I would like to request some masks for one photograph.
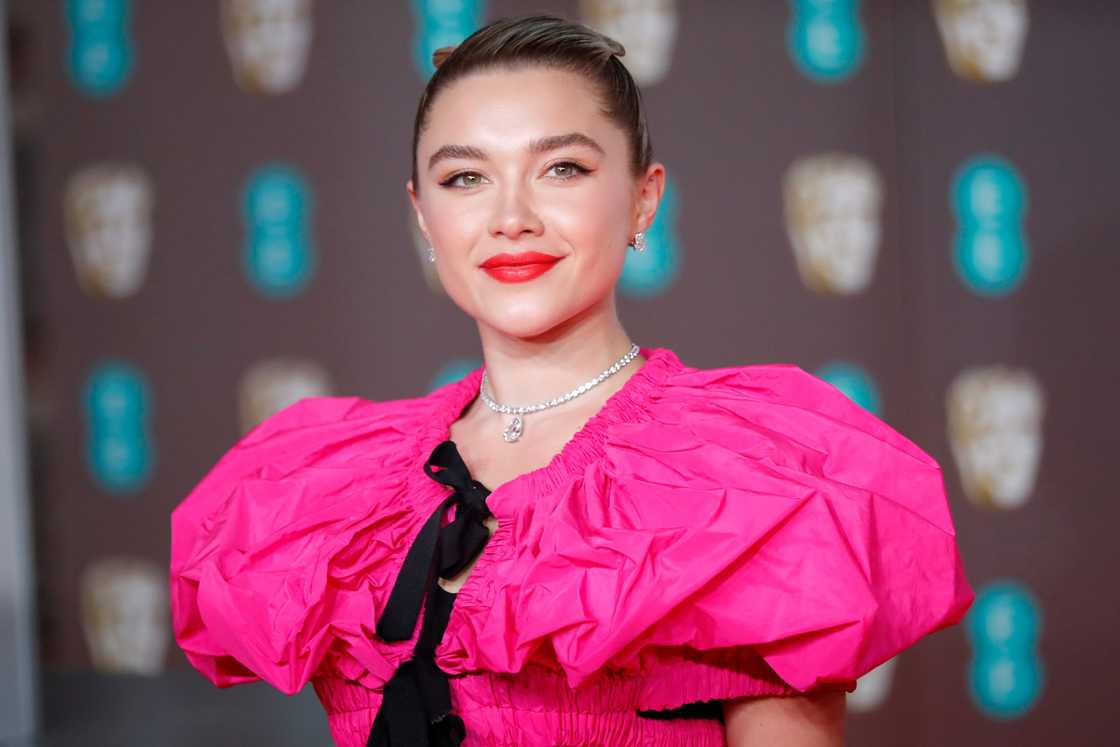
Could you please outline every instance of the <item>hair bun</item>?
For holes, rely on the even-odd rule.
[[[434,67],[438,68],[457,47],[457,45],[453,45],[451,46],[445,46],[437,49],[433,52],[432,59]]]
[[[609,37],[606,37],[610,48],[612,50],[612,54],[620,58],[625,56],[625,47],[619,42]]]

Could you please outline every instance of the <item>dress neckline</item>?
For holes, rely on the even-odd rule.
[[[491,495],[504,492],[515,484],[525,483],[531,494],[541,495],[553,490],[568,478],[582,473],[584,467],[603,454],[603,442],[608,426],[616,422],[639,422],[645,419],[649,402],[669,376],[684,367],[672,349],[661,347],[640,347],[640,353],[647,360],[584,424],[544,466],[521,474],[491,489]],[[435,412],[423,426],[419,452],[425,457],[442,441],[449,440],[451,427],[478,396],[485,364],[437,391]]]

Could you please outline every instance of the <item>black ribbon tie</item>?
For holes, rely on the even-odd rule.
[[[492,515],[486,503],[490,490],[472,478],[453,441],[445,440],[436,446],[424,465],[425,473],[433,479],[454,489],[425,522],[409,549],[376,627],[377,636],[388,642],[407,640],[413,634],[421,606],[427,597],[427,607],[412,658],[402,663],[384,687],[382,704],[377,714],[366,747],[458,747],[466,736],[462,719],[451,713],[450,687],[446,674],[435,664],[435,650],[443,637],[456,596],[437,584],[440,577],[448,578],[462,571],[480,554],[491,534],[484,521]],[[442,526],[443,515],[454,504],[455,519]],[[436,473],[432,466],[443,467]]]

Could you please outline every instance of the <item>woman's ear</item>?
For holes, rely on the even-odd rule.
[[[406,191],[413,209],[416,215],[417,222],[424,239],[430,243],[430,239],[424,218],[418,204],[413,182],[410,178],[406,183]]]
[[[664,166],[661,162],[652,162],[648,168],[639,185],[636,203],[636,231],[646,231],[653,223],[664,189],[666,174]]]

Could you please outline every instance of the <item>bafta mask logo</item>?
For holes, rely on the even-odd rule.
[[[627,248],[624,263],[617,287],[624,296],[635,299],[651,298],[665,293],[679,277],[683,252],[678,230],[681,199],[675,183],[671,178],[667,178],[663,195],[652,224],[646,232],[646,247],[641,253],[632,248]]]
[[[1003,510],[1012,510],[1024,506],[1033,492],[1043,444],[1042,429],[1045,405],[1045,398],[1042,386],[1031,373],[1002,366],[971,368],[960,373],[953,382],[947,395],[948,434],[952,453],[967,497],[978,506]]]
[[[1002,721],[1015,719],[1025,715],[1038,700],[1042,692],[1045,675],[1043,663],[1037,648],[1042,626],[1041,607],[1032,593],[1016,580],[1001,580],[989,584],[978,592],[974,603],[963,623],[972,649],[968,675],[970,695],[977,708],[988,717]]]
[[[815,375],[834,386],[854,402],[877,416],[881,414],[882,404],[879,390],[871,376],[866,370],[855,364],[843,361],[834,361],[821,367],[816,371]]]
[[[678,26],[677,0],[581,0],[581,18],[586,25],[620,42],[625,49],[625,55],[620,58],[640,86],[648,86],[661,82],[671,66]]]
[[[86,448],[87,464],[96,482],[107,491],[122,495],[135,493],[145,486],[152,473],[154,459],[149,421],[151,406],[150,388],[144,375],[133,366],[123,361],[104,361],[92,371],[86,383],[84,395],[84,412],[86,424]]]
[[[81,577],[81,623],[94,668],[101,672],[155,675],[162,671],[171,631],[166,572],[153,563],[138,558],[110,557],[91,562],[84,570]]]
[[[93,98],[104,98],[119,92],[131,77],[135,66],[134,44],[131,35],[131,5],[129,0],[65,0],[65,18],[69,33],[69,45],[67,51],[67,69],[71,82],[78,90]]]
[[[846,702],[849,711],[855,713],[867,713],[878,709],[885,703],[891,691],[895,669],[897,665],[897,657],[888,660],[858,679],[856,690],[847,695]]]
[[[304,289],[313,274],[314,264],[311,223],[312,201],[311,190],[306,180],[292,167],[282,164],[268,164],[256,170],[249,178],[242,195],[242,214],[246,234],[243,257],[249,281],[260,293],[273,298],[292,297]]]
[[[796,159],[785,173],[783,184],[785,222],[800,277],[806,288],[823,295],[854,295],[867,289],[872,281],[880,245],[883,193],[882,180],[872,163],[862,157],[841,153],[826,153]]]
[[[787,48],[797,68],[812,81],[825,84],[845,81],[857,71],[865,56],[865,34],[858,13],[859,0],[790,0],[791,14],[786,33]]]
[[[416,68],[426,81],[435,70],[432,61],[432,55],[438,48],[456,45],[480,27],[485,13],[485,0],[410,0],[415,23],[415,32],[413,38],[413,61]]]
[[[291,91],[303,80],[312,39],[311,0],[223,0],[221,22],[223,38],[236,83],[246,92],[257,94],[279,94]]]
[[[84,168],[69,178],[64,195],[64,214],[66,239],[80,287],[90,296],[103,299],[120,299],[133,295],[142,285],[146,275],[151,247],[153,191],[151,181],[139,167],[129,165],[99,164]]]
[[[329,396],[332,389],[330,378],[324,366],[313,360],[289,358],[276,358],[259,362],[250,367],[243,376],[239,388],[239,413],[242,432],[246,433],[273,414],[302,399],[309,397]]]
[[[932,0],[938,28],[951,69],[959,78],[978,83],[996,83],[1010,80],[1018,72],[1029,25],[1027,0]]]
[[[1005,295],[1018,288],[1026,274],[1029,263],[1028,243],[1023,224],[1027,206],[1027,191],[1022,178],[1009,162],[997,156],[986,154],[972,157],[956,170],[951,188],[951,207],[957,223],[953,252],[955,270],[968,287],[977,294],[992,297]]]

